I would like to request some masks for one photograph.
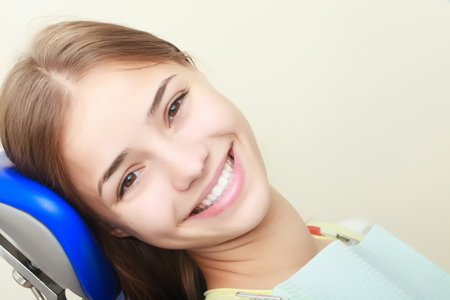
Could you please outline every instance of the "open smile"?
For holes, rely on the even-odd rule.
[[[210,207],[219,201],[228,189],[233,178],[234,172],[234,158],[229,153],[225,164],[221,174],[218,179],[216,184],[211,191],[207,196],[192,212],[194,214],[198,214],[202,212]]]
[[[232,148],[231,148],[227,155],[227,157],[222,169],[219,169],[215,176],[213,182],[208,185],[209,189],[206,197],[200,199],[202,199],[193,210],[188,218],[193,219],[202,218],[217,215],[233,203],[242,188],[243,174],[242,169],[236,156]]]

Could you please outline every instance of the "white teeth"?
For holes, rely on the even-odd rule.
[[[212,190],[212,194],[216,195],[218,197],[221,195],[224,189],[224,188],[218,185],[216,185]]]
[[[201,202],[201,203],[206,206],[208,206],[212,204],[212,202],[213,201],[206,199]]]
[[[232,180],[234,172],[234,162],[228,157],[227,161],[224,166],[222,173],[218,180],[217,184],[215,185],[210,193],[192,212],[197,214],[208,208],[216,203],[217,201],[228,188]]]
[[[221,176],[220,176],[218,181],[218,185],[224,188],[228,185],[229,178],[228,178]]]
[[[218,200],[217,199],[218,197],[212,194],[210,194],[207,196],[207,200],[208,199],[212,201]]]

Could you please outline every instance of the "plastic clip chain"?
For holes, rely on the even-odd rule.
[[[307,226],[309,230],[312,235],[322,236],[326,236],[341,240],[341,241],[346,243],[352,246],[355,246],[360,242],[357,240],[342,234],[323,228],[322,228],[315,226]]]
[[[265,295],[255,294],[240,292],[239,292],[235,294],[238,297],[244,297],[250,300],[289,300],[289,298],[275,296]]]

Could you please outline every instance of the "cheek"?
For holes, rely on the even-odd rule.
[[[121,221],[122,225],[129,233],[138,238],[150,243],[163,237],[172,235],[177,224],[172,199],[160,188],[154,189],[148,188],[137,195],[124,201],[123,205],[118,205],[117,208]]]
[[[234,132],[238,130],[249,129],[248,123],[240,111],[230,102],[222,96],[214,93],[207,93],[196,97],[186,111],[183,119],[183,123],[180,127],[180,133],[198,134],[199,136],[210,135],[219,136],[229,134],[231,130]]]

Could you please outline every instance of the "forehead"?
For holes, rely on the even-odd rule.
[[[76,92],[72,100],[71,107],[64,130],[62,147],[64,159],[69,172],[76,184],[86,190],[91,190],[102,174],[103,168],[113,161],[115,157],[119,153],[132,142],[134,128],[138,128],[144,121],[155,94],[162,80],[170,76],[184,71],[185,67],[175,63],[165,63],[156,65],[144,66],[116,64],[105,65],[91,70],[77,85]]]

